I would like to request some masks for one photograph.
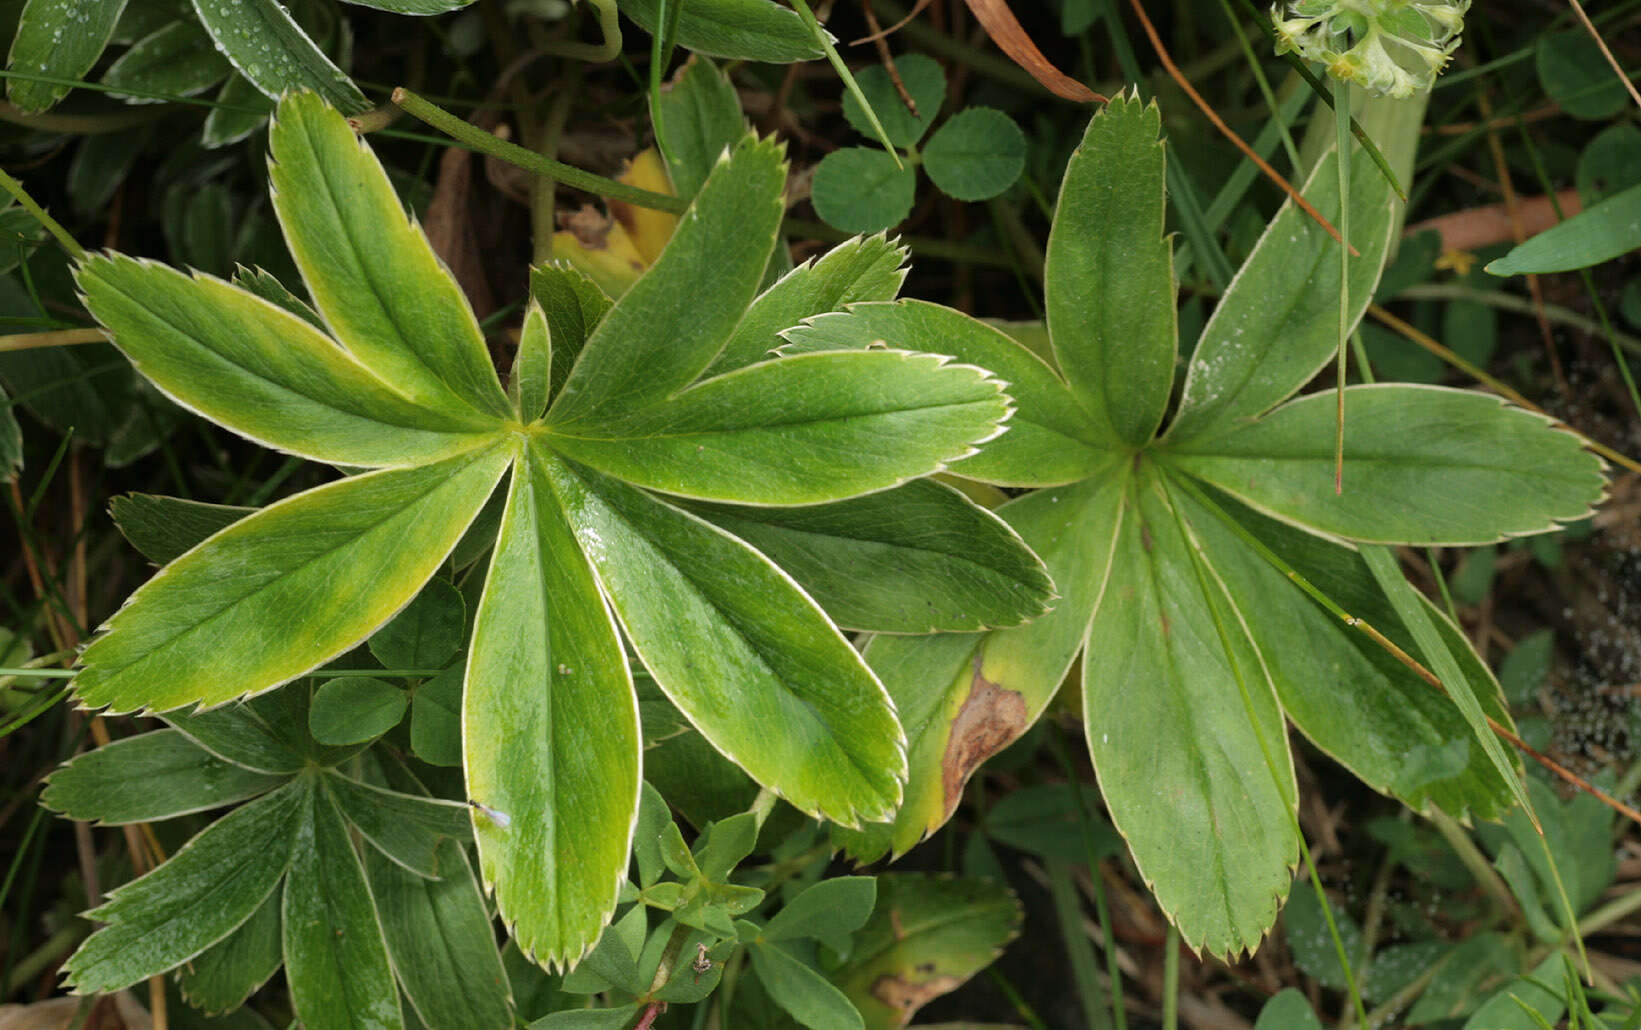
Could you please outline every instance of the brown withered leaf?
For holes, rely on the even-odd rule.
[[[1080,82],[1064,74],[1045,57],[1022,27],[1005,0],[965,0],[969,8],[995,43],[1016,63],[1057,96],[1081,103],[1090,103],[1105,99]]]

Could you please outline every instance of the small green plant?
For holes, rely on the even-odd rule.
[[[916,188],[916,166],[921,165],[938,189],[957,200],[976,201],[994,198],[1014,184],[1025,166],[1026,138],[1014,121],[1002,112],[987,107],[971,107],[955,113],[919,148],[938,116],[946,98],[946,81],[939,63],[916,53],[895,62],[903,83],[917,110],[911,111],[895,88],[885,68],[871,67],[856,76],[862,93],[881,121],[888,143],[902,151],[901,158],[878,148],[854,146],[829,153],[815,169],[811,197],[817,213],[831,225],[852,232],[878,232],[900,223],[911,210]],[[850,125],[868,138],[876,135],[859,100],[851,93],[844,95],[843,110]]]

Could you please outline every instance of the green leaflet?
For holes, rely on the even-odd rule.
[[[543,441],[568,457],[633,483],[689,498],[756,504],[813,504],[885,489],[964,457],[1010,409],[1000,383],[975,366],[951,364],[937,355],[882,350],[799,355],[756,364],[703,382],[653,406],[618,417],[550,427]]]
[[[350,3],[393,13],[417,16],[429,16],[457,10],[471,4],[475,0],[348,0]]]
[[[314,303],[340,342],[364,364],[411,399],[438,408],[481,413],[497,420],[511,418],[512,410],[497,378],[479,328],[465,295],[439,262],[420,227],[408,218],[377,158],[317,95],[296,93],[281,102],[270,133],[271,175],[276,213]],[[222,0],[195,0],[202,6]]]
[[[371,742],[394,728],[402,719],[409,703],[405,689],[373,677],[349,676],[325,680],[314,693],[309,725],[314,738],[325,744],[338,746]]]
[[[403,1026],[396,984],[364,871],[324,780],[310,774],[298,782],[305,808],[294,836],[290,872],[285,885],[282,906],[283,951],[292,1004],[303,1025],[314,1028],[351,1027],[397,1030]]]
[[[1138,868],[1187,945],[1223,954],[1257,948],[1289,887],[1298,858],[1297,793],[1282,715],[1264,658],[1249,638],[1238,599],[1229,596],[1205,555],[1192,556],[1195,543],[1183,536],[1164,483],[1143,469],[1130,487],[1134,508],[1119,534],[1106,589],[1093,619],[1083,665],[1084,719],[1089,748],[1112,821],[1127,841]],[[1199,580],[1198,562],[1207,565],[1207,595]],[[1216,613],[1233,653],[1227,654],[1216,624]]]
[[[556,396],[595,326],[612,305],[611,301],[590,278],[568,265],[549,263],[532,268],[530,274],[530,293],[532,300],[541,307],[548,323],[552,359],[549,398]]]
[[[254,512],[254,508],[211,504],[160,495],[134,493],[114,497],[110,504],[110,513],[123,536],[145,557],[157,565],[167,564],[215,533]]]
[[[447,840],[467,841],[471,836],[467,807],[457,802],[415,796],[371,786],[332,772],[325,781],[335,806],[360,833],[381,854],[400,867],[420,877],[432,879],[448,875],[459,866],[459,848],[443,846]]]
[[[1339,244],[1290,199],[1277,213],[1213,312],[1192,356],[1179,411],[1165,436],[1172,446],[1184,446],[1197,439],[1230,430],[1281,402],[1311,379],[1336,354],[1339,336]],[[1392,191],[1365,151],[1357,148],[1351,163],[1351,242],[1362,255],[1351,262],[1349,324],[1354,328],[1372,299],[1397,221]],[[1337,224],[1340,212],[1337,153],[1331,151],[1316,167],[1305,186],[1304,195],[1324,217]]]
[[[368,467],[424,462],[472,448],[494,424],[476,413],[445,412],[412,403],[303,320],[249,293],[202,273],[191,277],[167,267],[118,255],[96,256],[82,264],[75,275],[91,313],[110,330],[117,345],[141,372],[177,402],[257,442],[316,460]]]
[[[292,840],[310,795],[306,783],[294,782],[243,806],[206,828],[156,870],[113,891],[108,902],[87,914],[108,925],[93,934],[67,962],[68,983],[82,994],[109,993],[166,971],[204,951],[250,918],[270,895],[291,862]]]
[[[235,68],[268,97],[275,99],[301,90],[311,90],[345,114],[359,114],[371,105],[350,79],[327,58],[277,0],[192,0],[200,22]]]
[[[813,60],[823,56],[823,49],[796,12],[768,0],[691,0],[679,11],[675,41],[677,45],[695,53],[717,58],[775,63]],[[621,11],[652,35],[658,27],[660,0],[618,0]]]
[[[894,633],[968,632],[1018,624],[1040,615],[1049,608],[1054,589],[1043,566],[1005,523],[947,486],[921,479],[894,489],[828,505],[796,508],[697,505],[691,509],[758,549],[799,582],[837,624],[851,629]]]
[[[420,467],[376,472],[336,482],[280,502],[230,526],[173,563],[137,591],[81,654],[82,668],[73,682],[81,703],[117,712],[167,710],[193,703],[213,705],[270,688],[306,672],[360,641],[407,602],[449,553],[507,466],[507,452],[492,448]],[[223,577],[223,568],[239,570],[236,576]]]
[[[1224,434],[1165,451],[1166,463],[1206,480],[1259,511],[1316,531],[1362,542],[1443,545],[1486,544],[1511,536],[1543,532],[1585,516],[1603,494],[1603,463],[1570,432],[1549,430],[1548,418],[1509,406],[1496,397],[1468,391],[1385,383],[1347,389],[1344,493],[1333,492],[1335,398],[1332,392],[1301,397],[1260,420]]]
[[[951,355],[964,362],[986,369],[1003,381],[1018,409],[1010,418],[1005,432],[981,444],[979,453],[955,463],[953,471],[967,477],[1007,486],[1054,486],[1086,479],[1107,462],[1110,455],[1082,407],[1055,371],[998,330],[949,308],[914,299],[887,303],[852,304],[847,313],[825,314],[780,334],[790,343],[784,353],[886,346]]]
[[[219,148],[241,141],[263,126],[272,112],[274,104],[256,86],[236,70],[223,83],[215,98],[220,106],[210,109],[201,131],[201,144],[208,148]]]
[[[209,1013],[224,1013],[239,1008],[249,996],[271,978],[283,961],[279,894],[275,892],[269,894],[255,913],[228,936],[189,961],[178,973],[179,989],[190,1005]]]
[[[1066,380],[1092,416],[1092,429],[1113,443],[1144,444],[1162,420],[1174,374],[1176,319],[1171,242],[1164,236],[1163,149],[1160,139],[1160,114],[1155,104],[1143,105],[1137,97],[1118,97],[1091,119],[1082,142],[1067,167],[1046,253],[1044,296],[1054,353]]]
[[[558,459],[531,446],[515,466],[506,512],[477,615],[463,701],[463,751],[469,796],[481,806],[472,817],[483,876],[521,948],[544,964],[567,965],[579,960],[597,939],[611,912],[625,875],[640,782],[636,699],[616,630],[573,533],[554,488],[569,475]]]
[[[131,102],[158,102],[156,97],[140,95],[145,93],[184,96],[200,93],[223,80],[233,69],[214,47],[211,38],[192,22],[176,20],[135,43],[110,66],[102,78],[104,84],[117,89],[131,89],[139,92],[137,96],[113,94]]]
[[[109,42],[127,0],[28,0],[22,11],[8,57],[8,71],[73,80],[82,79],[96,63]],[[71,86],[9,77],[6,84],[9,101],[27,113],[47,110],[68,93]]]
[[[68,818],[110,824],[157,821],[228,805],[260,795],[280,785],[285,777],[250,771],[217,758],[172,728],[125,738],[80,755],[52,774],[41,796],[41,803]]]
[[[552,336],[548,320],[539,303],[532,300],[528,306],[511,377],[511,390],[522,422],[529,423],[536,421],[544,414],[551,394],[554,362]]]
[[[1497,276],[1568,271],[1584,268],[1617,258],[1641,246],[1641,185],[1636,185],[1604,200],[1512,249],[1507,255],[1488,264],[1485,271]]]
[[[779,569],[741,541],[681,510],[598,474],[554,463],[544,469],[633,646],[660,687],[707,739],[755,778],[801,810],[847,825],[888,816],[899,801],[904,770],[904,739],[883,688],[817,606]]]
[[[817,1030],[864,1030],[865,1025],[857,1009],[845,995],[813,969],[779,946],[772,944],[753,944],[749,949],[753,969],[773,1000],[802,1025]]]
[[[547,424],[556,428],[612,417],[660,401],[694,380],[716,357],[758,290],[780,224],[786,169],[783,147],[749,136],[719,162],[657,261],[598,322],[550,410]]]
[[[727,148],[731,148],[748,132],[738,96],[730,79],[707,58],[693,52],[659,95],[659,107],[651,113],[658,144],[666,162],[675,192],[683,198],[695,197],[720,156]]]

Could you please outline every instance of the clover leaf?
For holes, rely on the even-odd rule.
[[[603,315],[577,302],[585,334],[561,380],[547,310],[532,306],[513,396],[501,387],[468,304],[345,119],[309,93],[283,99],[270,135],[274,205],[315,310],[209,277],[109,253],[87,257],[76,273],[88,307],[139,371],[181,404],[252,440],[316,461],[367,469],[245,516],[173,561],[135,594],[86,647],[73,687],[84,706],[124,712],[216,706],[290,682],[366,638],[408,603],[455,549],[504,475],[510,479],[467,658],[463,703],[463,758],[483,876],[521,947],[547,964],[573,963],[592,945],[617,902],[638,802],[640,733],[622,632],[660,688],[714,746],[799,809],[848,825],[892,815],[904,775],[903,735],[883,686],[817,604],[763,553],[670,499],[760,507],[820,504],[890,489],[963,458],[998,431],[1010,403],[988,372],[933,355],[893,349],[764,359],[701,379],[749,314],[777,237],[786,167],[777,145],[749,137],[719,160],[657,262]],[[335,826],[301,798],[290,809],[318,840]]]
[[[997,511],[1045,560],[1062,595],[1055,610],[1026,626],[981,634],[873,638],[866,651],[908,726],[911,770],[906,802],[891,825],[835,833],[859,859],[903,852],[950,817],[973,770],[1039,718],[1080,653],[1084,732],[1111,817],[1161,904],[1191,946],[1223,955],[1253,948],[1273,921],[1298,859],[1297,794],[1285,733],[1288,721],[1369,784],[1418,808],[1495,818],[1521,794],[1518,772],[1483,721],[1509,722],[1495,681],[1457,629],[1403,582],[1380,544],[1474,544],[1545,531],[1584,516],[1603,493],[1602,462],[1545,419],[1478,393],[1389,383],[1348,388],[1343,495],[1333,492],[1334,395],[1292,396],[1330,360],[1338,338],[1338,245],[1290,203],[1277,214],[1200,336],[1173,419],[1162,432],[1175,382],[1176,324],[1171,248],[1164,234],[1164,155],[1157,109],[1120,97],[1094,117],[1066,172],[1047,253],[1045,296],[1052,365],[991,327],[948,309],[917,302],[862,304],[785,332],[791,354],[870,346],[878,338],[940,349],[1003,375],[1019,407],[1010,429],[952,472],[1006,486],[1037,487]],[[1361,257],[1350,264],[1351,323],[1359,320],[1384,262],[1393,221],[1390,191],[1360,153],[1353,158],[1352,226]],[[1297,572],[1439,674],[1451,700],[1298,588],[1287,572]],[[1305,194],[1330,219],[1340,210],[1334,154],[1315,168]]]

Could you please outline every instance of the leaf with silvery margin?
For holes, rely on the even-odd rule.
[[[1497,276],[1570,271],[1590,267],[1619,257],[1641,246],[1641,185],[1636,185],[1600,202],[1520,244],[1503,257],[1488,264],[1485,271]]]
[[[1000,382],[978,367],[953,363],[943,356],[896,350],[808,353],[762,362],[702,382],[667,399],[623,415],[562,425],[550,420],[543,440],[565,456],[632,483],[688,498],[751,504],[799,505],[838,500],[893,487],[973,454],[974,444],[996,434],[1011,409]]]
[[[1090,417],[1057,373],[1049,365],[997,329],[947,307],[918,300],[904,300],[887,303],[853,303],[846,312],[818,315],[779,334],[787,341],[782,355],[886,346],[942,354],[987,370],[1008,384],[1005,388],[1016,407],[1003,433],[980,444],[979,453],[951,464],[952,471],[965,477],[1007,486],[1054,486],[1077,482],[1090,476],[1110,459],[1107,443],[1090,425]]]
[[[294,835],[291,864],[282,899],[282,929],[285,972],[294,1010],[303,1025],[313,1027],[369,1027],[396,1030],[404,1027],[397,988],[369,885],[343,819],[332,800],[326,776],[309,774],[300,783],[305,808]]]
[[[1127,515],[1127,461],[1113,454],[1104,470],[1080,483],[1026,494],[996,511],[1043,560],[1061,595],[1052,611],[1026,625],[977,635],[876,636],[865,646],[865,658],[889,692],[907,734],[909,773],[904,801],[890,825],[870,825],[857,832],[833,828],[833,839],[858,861],[874,861],[886,854],[901,855],[950,819],[971,776],[983,762],[1015,741],[1039,718],[1060,687],[1086,637],[1091,616],[1103,592],[1116,538]]]
[[[548,263],[532,267],[530,274],[530,296],[540,306],[547,320],[552,360],[549,399],[558,393],[592,331],[613,303],[593,281],[581,272],[565,264]]]
[[[900,81],[895,84],[886,68],[873,65],[856,73],[856,80],[862,95],[875,113],[890,143],[899,148],[908,148],[916,145],[939,114],[946,97],[946,76],[939,63],[927,55],[912,53],[899,57],[894,64]],[[863,136],[876,140],[878,133],[865,108],[853,91],[845,91],[842,103],[843,114],[852,127]],[[915,115],[907,106],[900,93],[902,86],[918,108]]]
[[[192,0],[202,26],[237,70],[268,97],[275,99],[300,90],[311,90],[345,114],[358,114],[371,106],[356,85],[326,56],[277,0]]]
[[[414,875],[372,848],[364,853],[365,870],[395,974],[418,1017],[429,1027],[470,1027],[476,1030],[503,1030],[513,1025],[511,990],[496,944],[493,925],[478,882],[460,846],[445,844],[442,859],[443,879],[431,880]]]
[[[478,805],[472,818],[483,878],[496,895],[501,915],[522,949],[544,965],[573,965],[594,944],[610,915],[626,873],[639,792],[640,746],[635,695],[621,643],[591,569],[577,546],[575,513],[566,511],[555,481],[567,474],[559,458],[530,446],[515,465],[507,507],[477,616],[467,666],[462,725],[467,791]]]
[[[193,21],[176,21],[139,40],[114,62],[103,75],[102,83],[111,88],[113,96],[131,103],[159,103],[162,98],[146,94],[188,96],[199,93],[222,81],[233,69],[216,48],[211,38]]]
[[[41,796],[41,804],[68,818],[110,825],[157,821],[234,804],[267,792],[283,783],[286,777],[248,770],[219,759],[172,728],[124,738],[77,756],[50,775]]]
[[[1201,335],[1190,362],[1180,407],[1164,438],[1169,446],[1180,446],[1230,430],[1274,407],[1312,379],[1336,353],[1339,339],[1339,243],[1290,199],[1279,209],[1221,299]],[[1348,327],[1357,325],[1373,296],[1397,221],[1391,187],[1360,148],[1351,159],[1351,243],[1362,255],[1350,259]],[[1304,196],[1326,218],[1337,224],[1340,214],[1337,152],[1328,152],[1303,187]],[[1347,419],[1347,439],[1357,428]]]
[[[21,12],[8,56],[7,70],[16,76],[7,78],[7,95],[11,102],[26,113],[38,113],[51,107],[69,92],[70,85],[37,81],[23,76],[34,75],[80,81],[97,62],[110,40],[127,0],[28,0]]]
[[[509,395],[517,406],[521,422],[532,423],[543,415],[551,396],[553,363],[552,342],[550,325],[540,305],[533,299],[528,303],[509,383]]]
[[[718,374],[758,362],[786,343],[784,331],[810,318],[861,303],[890,301],[898,294],[906,275],[907,248],[881,234],[844,241],[825,254],[793,269],[764,291],[753,302],[706,374]],[[917,349],[908,341],[896,344],[907,349]],[[930,353],[948,353],[943,348]]]
[[[443,667],[457,652],[463,642],[466,623],[466,607],[462,596],[450,582],[440,577],[428,582],[409,604],[369,639],[371,653],[389,669],[435,669]]]
[[[816,604],[767,558],[733,536],[671,505],[593,472],[555,462],[547,467],[549,479],[628,638],[659,686],[711,742],[760,782],[803,811],[848,825],[889,815],[900,798],[904,768],[903,736],[882,686]]]
[[[598,422],[664,400],[702,374],[722,348],[756,294],[776,238],[783,210],[782,193],[788,171],[783,146],[749,136],[721,158],[655,263],[603,316],[592,331],[547,415],[549,426],[565,430],[583,421]]]
[[[813,1030],[864,1030],[865,1024],[854,1003],[816,970],[776,944],[755,943],[749,947],[753,969],[771,997],[797,1022]]]
[[[948,486],[918,479],[887,491],[822,506],[781,508],[698,504],[689,509],[750,543],[793,577],[839,626],[853,630],[895,633],[970,632],[1026,622],[1050,609],[1055,590],[1041,562],[1006,523]]]
[[[380,471],[335,482],[278,503],[230,526],[170,565],[132,595],[81,654],[82,667],[72,683],[82,704],[118,712],[167,710],[193,703],[215,705],[277,686],[346,651],[386,622],[431,577],[477,512],[510,459],[505,451],[494,448],[419,467]],[[224,566],[242,571],[234,577],[221,576]]]
[[[247,268],[241,264],[235,270],[230,280],[234,285],[246,290],[295,315],[321,331],[326,331],[323,319],[312,307],[293,293],[271,273],[259,267]]]
[[[742,112],[739,97],[731,81],[708,58],[693,52],[659,93],[659,107],[651,112],[658,144],[666,163],[676,195],[688,199],[695,197],[723,150],[733,146],[746,134],[746,120]]]
[[[1066,170],[1046,251],[1044,295],[1048,324],[1059,369],[1090,416],[1090,428],[1111,444],[1141,445],[1149,440],[1162,420],[1173,382],[1177,328],[1171,242],[1164,234],[1164,150],[1160,139],[1161,119],[1156,104],[1143,104],[1137,96],[1116,98],[1092,118]]]
[[[227,1013],[237,1009],[279,969],[283,962],[279,894],[275,892],[270,894],[252,916],[225,938],[187,962],[178,972],[178,987],[190,1006],[210,1014]]]
[[[1274,920],[1299,858],[1296,817],[1297,793],[1283,716],[1266,661],[1249,634],[1242,608],[1256,599],[1232,596],[1194,535],[1187,537],[1176,514],[1176,492],[1154,468],[1142,465],[1129,485],[1132,508],[1119,534],[1104,595],[1093,619],[1082,668],[1084,724],[1091,756],[1112,822],[1127,841],[1138,870],[1187,945],[1222,956],[1255,949]],[[1147,741],[1168,741],[1168,747],[1134,746]]]
[[[324,744],[343,745],[373,741],[397,726],[404,716],[408,705],[406,692],[402,688],[373,677],[348,676],[327,679],[315,690],[309,717],[309,728],[315,739]]]
[[[1482,545],[1513,536],[1543,532],[1585,517],[1605,493],[1604,463],[1571,432],[1553,428],[1549,418],[1514,407],[1489,394],[1436,387],[1378,383],[1347,388],[1343,494],[1334,494],[1336,398],[1332,391],[1300,397],[1256,421],[1214,436],[1167,448],[1159,460],[1211,483],[1258,511],[1309,530],[1355,541],[1410,545]]]
[[[877,233],[899,224],[910,213],[915,197],[916,173],[914,168],[881,150],[864,147],[845,147],[826,155],[816,167],[811,182],[811,201],[822,220],[844,231],[860,233]]]
[[[458,10],[471,4],[475,0],[346,0],[350,4],[397,14],[417,16],[430,16]]]
[[[75,273],[87,307],[139,371],[176,402],[258,443],[315,460],[354,466],[385,466],[420,463],[473,448],[497,424],[474,412],[448,412],[415,405],[302,319],[246,291],[203,273],[190,276],[162,265],[111,254],[90,256]]]
[[[987,200],[1000,195],[1018,180],[1025,167],[1027,145],[1025,136],[1015,121],[1003,112],[988,107],[970,107],[954,115],[930,139],[923,150],[924,166],[932,182],[943,192],[955,199],[970,202]]]
[[[905,1026],[925,1003],[956,989],[999,956],[1006,945],[1018,934],[1023,915],[1019,902],[1005,886],[989,881],[922,874],[888,874],[878,877],[877,904],[867,925],[854,936],[854,950],[846,963],[828,975],[860,1010],[868,1030],[889,1030]]]
[[[1356,551],[1258,514],[1221,495],[1214,502],[1224,516],[1206,509],[1189,491],[1177,491],[1173,497],[1233,596],[1267,601],[1242,607],[1248,631],[1260,648],[1288,718],[1319,747],[1372,788],[1394,795],[1419,812],[1436,805],[1458,818],[1496,819],[1514,804],[1508,786],[1481,751],[1468,745],[1469,730],[1454,704],[1377,644],[1301,593],[1286,576],[1222,520],[1230,518],[1349,613],[1366,621],[1411,654],[1416,650],[1413,639]],[[1451,622],[1437,614],[1440,630],[1488,714],[1507,725],[1509,719],[1490,671]]]
[[[715,58],[770,63],[785,63],[814,60],[825,55],[820,44],[795,11],[768,0],[693,0],[680,8],[673,42],[687,50]],[[620,11],[653,36],[659,27],[660,0],[619,0]]]
[[[215,533],[255,512],[255,508],[212,504],[162,495],[131,493],[114,497],[110,503],[110,512],[117,527],[129,543],[145,557],[157,565],[166,565]]]
[[[422,878],[443,878],[456,863],[458,849],[443,847],[445,841],[465,842],[472,837],[468,806],[456,802],[402,793],[364,784],[331,770],[325,781],[337,808],[371,845],[394,863]]]
[[[108,924],[88,938],[65,964],[68,984],[81,994],[109,993],[162,973],[190,959],[222,939],[254,915],[290,867],[293,841],[311,790],[306,783],[295,782],[240,807],[203,830],[155,870],[113,891],[106,903],[86,914],[89,918]]]
[[[208,149],[224,147],[244,140],[266,124],[274,109],[273,102],[260,91],[249,79],[235,71],[223,83],[215,98],[216,104],[207,115],[201,133],[201,144]]]

